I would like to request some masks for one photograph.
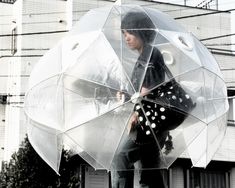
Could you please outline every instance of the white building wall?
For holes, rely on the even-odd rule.
[[[7,63],[9,58],[8,58],[5,56],[10,55],[11,41],[9,36],[7,37],[6,35],[8,35],[11,33],[11,28],[13,19],[12,18],[12,13],[13,5],[2,3],[0,3],[0,35],[3,37],[0,37],[0,94],[6,94],[7,86],[7,77],[8,67],[8,63]]]
[[[18,150],[20,144],[25,137],[26,131],[26,126],[25,117],[23,109],[23,105],[24,95],[27,90],[27,85],[29,76],[35,64],[41,56],[51,48],[66,34],[67,24],[70,23],[70,28],[72,22],[71,13],[72,6],[68,4],[73,2],[71,1],[49,0],[51,1],[43,0],[17,0],[12,7],[12,12],[8,12],[9,15],[12,14],[8,20],[12,20],[16,22],[17,30],[17,34],[28,33],[25,35],[21,35],[17,36],[17,52],[14,56],[0,59],[2,63],[0,68],[5,67],[4,70],[0,69],[0,75],[4,74],[8,76],[4,81],[0,80],[1,85],[6,87],[2,87],[2,93],[8,94],[8,104],[5,110],[5,123],[4,156],[4,160],[8,161],[11,157],[12,153]],[[7,40],[4,40],[4,45],[6,46],[11,44],[11,37],[7,37]],[[10,26],[6,32],[10,35],[12,25]],[[6,47],[1,46],[1,49]],[[0,94],[1,92],[1,86],[0,88]],[[50,32],[46,34],[45,32]]]
[[[16,107],[16,105],[20,102],[21,84],[21,59],[20,57],[18,58],[13,58],[9,59],[8,64],[8,71],[7,90],[7,94],[9,95],[8,99],[9,105],[6,105],[6,111],[5,132],[4,155],[4,160],[8,161],[11,157],[12,153],[16,151],[18,149],[20,142],[19,143],[20,113],[20,108]],[[12,15],[13,13],[13,20],[15,23],[16,28],[17,26],[17,31],[18,33],[22,33],[22,0],[18,0],[14,5]],[[15,55],[20,56],[21,54],[21,42],[22,36],[18,36],[17,39],[17,49],[18,49]]]
[[[0,104],[0,170],[2,165],[1,161],[3,161],[4,155],[4,148],[5,132],[5,105]]]
[[[234,89],[235,83],[235,72],[234,74],[235,67],[234,60],[235,62],[235,57],[230,55],[224,56],[226,55],[220,54],[214,54],[215,59],[216,59],[220,66],[220,68],[223,74],[224,79],[228,88],[233,87]]]
[[[226,132],[225,136],[221,145],[217,151],[214,157],[213,158],[214,160],[223,161],[227,161],[234,162],[235,160],[235,150],[234,146],[235,140],[235,128],[230,126],[228,126]]]

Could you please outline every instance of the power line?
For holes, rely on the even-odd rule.
[[[11,35],[13,34],[6,34],[0,35],[0,37],[4,37],[15,36],[19,36],[32,35],[36,35],[34,34],[40,35],[49,34],[62,33],[70,31],[68,30],[56,30],[58,31],[54,31],[40,32],[26,33],[17,34]]]
[[[235,57],[235,54],[223,52],[213,51],[210,52],[213,54],[222,55]]]
[[[25,57],[41,57],[44,55],[13,55],[15,56],[9,55],[2,55],[4,56],[0,56],[0,60],[2,58],[12,58]]]
[[[211,43],[206,44],[204,43],[205,46],[230,46],[235,45],[235,43],[213,43],[209,44]]]
[[[232,36],[234,36],[235,34],[235,33],[231,33],[233,34],[221,35],[213,37],[212,37],[201,39],[199,40],[202,41],[211,40],[221,38]]]
[[[15,77],[26,77],[26,78],[31,76],[29,75],[0,75],[0,78]]]
[[[209,50],[213,50],[227,52],[234,53],[235,51],[233,50],[224,49],[218,48],[208,48]]]
[[[203,16],[215,14],[226,13],[226,12],[235,11],[235,9],[227,9],[229,10],[217,11],[206,13],[198,14],[194,14],[186,16],[177,17],[173,18],[177,20],[178,19],[183,19],[195,17]]]
[[[231,71],[235,70],[235,68],[222,68],[219,70],[226,71]]]
[[[173,3],[177,5],[184,5],[189,7],[193,7],[197,8],[199,7],[196,7],[196,3],[193,4],[195,5],[189,3],[193,1],[194,0],[187,0],[187,3],[185,0],[184,1],[182,0],[178,0],[176,1],[170,1]],[[234,3],[233,0],[230,2],[219,2],[218,4],[219,6],[233,4]],[[168,0],[167,2],[169,2]],[[186,2],[186,4],[184,3]],[[210,8],[209,10],[211,10]]]
[[[25,51],[33,51],[44,50],[42,51],[46,50],[49,50],[49,48],[23,48],[20,50]],[[10,51],[13,49],[5,48],[4,49],[0,49],[0,51]]]

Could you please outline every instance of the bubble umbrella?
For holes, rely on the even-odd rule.
[[[226,87],[219,68],[214,58],[202,44],[190,33],[168,16],[154,9],[135,5],[123,5],[116,3],[114,6],[94,9],[85,14],[71,32],[44,56],[35,67],[30,76],[29,89],[25,98],[25,110],[28,121],[28,134],[31,144],[42,158],[58,173],[62,147],[65,146],[77,153],[96,169],[119,170],[127,170],[117,166],[115,160],[122,150],[126,140],[130,138],[140,145],[149,142],[154,143],[150,155],[154,162],[146,168],[168,168],[184,151],[188,152],[194,166],[206,166],[219,146],[225,132],[228,107]],[[153,36],[145,49],[145,53],[141,57],[143,68],[139,69],[137,80],[133,78],[136,62],[140,61],[140,55],[135,50],[131,49],[123,34],[125,31],[134,32],[145,31],[146,37]],[[151,61],[152,53],[161,54],[164,63],[160,64],[158,68],[163,72],[161,80],[149,85],[148,90],[142,93],[142,91],[148,72],[148,68],[152,66]],[[140,13],[145,16],[143,21],[137,21],[136,25],[122,25],[122,20],[129,12]],[[136,114],[139,126],[138,130],[133,130],[129,126],[134,114]],[[138,131],[140,131],[144,139],[143,143],[138,143]],[[183,106],[177,104],[190,100],[191,108],[187,109],[188,102]],[[151,20],[152,27],[143,25]],[[166,116],[169,111],[177,116]],[[117,93],[121,93],[121,100],[117,98]],[[173,123],[181,119],[177,126]],[[171,88],[176,94],[172,95]]]

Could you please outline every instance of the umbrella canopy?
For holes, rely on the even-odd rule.
[[[71,31],[69,35],[62,40],[42,58],[35,67],[30,77],[29,88],[25,98],[25,110],[28,120],[28,134],[31,144],[42,158],[58,173],[59,168],[61,151],[64,145],[77,153],[96,169],[119,169],[115,164],[116,157],[123,148],[123,144],[130,136],[128,126],[134,110],[138,112],[138,104],[140,104],[144,118],[148,120],[149,113],[158,113],[153,110],[147,111],[148,105],[144,100],[159,106],[158,100],[146,98],[151,92],[164,85],[173,79],[185,90],[195,105],[186,118],[180,125],[170,130],[154,133],[155,124],[148,125],[151,132],[145,131],[145,134],[150,136],[155,145],[153,150],[157,155],[151,154],[153,158],[159,159],[147,168],[168,168],[186,149],[194,166],[205,167],[212,158],[220,143],[225,132],[228,108],[226,87],[219,68],[214,58],[208,51],[195,37],[167,15],[154,9],[133,5],[121,5],[115,4],[114,6],[95,9],[88,12]],[[145,94],[141,93],[142,86],[146,76],[148,64],[155,49],[158,49],[164,60],[164,70],[169,70],[171,76],[163,75],[164,79],[151,85]],[[145,49],[144,60],[146,64],[144,69],[138,73],[138,82],[133,81],[133,71],[140,56],[126,40],[124,35],[125,31],[131,32],[137,35],[143,33],[138,31],[148,31],[142,37],[149,43]],[[137,16],[139,12],[145,17],[141,22],[136,16],[137,23],[124,23],[123,18],[130,12]],[[119,91],[125,96],[121,102],[116,96]],[[175,105],[174,110],[187,113]],[[150,19],[152,26],[145,25]],[[160,108],[159,112],[171,107]],[[161,118],[166,119],[162,114]]]

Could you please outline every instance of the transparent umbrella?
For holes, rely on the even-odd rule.
[[[40,60],[31,73],[28,91],[25,98],[25,110],[28,121],[28,134],[31,144],[42,158],[58,173],[62,147],[67,147],[77,153],[96,169],[119,170],[126,170],[126,166],[117,165],[120,155],[125,147],[126,140],[132,140],[137,146],[146,145],[151,148],[149,153],[151,164],[137,168],[168,168],[184,151],[188,152],[194,166],[204,167],[209,163],[220,144],[226,129],[226,121],[228,109],[226,87],[217,63],[213,57],[208,51],[195,37],[167,15],[155,9],[133,5],[120,5],[116,3],[114,6],[94,9],[88,12],[71,31],[68,36],[63,39]],[[142,52],[138,52],[134,46],[128,42],[125,31],[148,41],[142,47]],[[190,100],[192,106],[189,111],[175,103],[168,103],[172,101]],[[161,90],[170,83],[169,89],[174,88],[179,95],[181,89],[185,90],[184,96],[172,96],[170,91]],[[169,109],[180,117],[182,116],[180,123],[171,126],[172,122],[176,122],[178,118],[168,117],[166,113]],[[154,54],[161,57],[163,61],[155,65],[152,61]],[[130,23],[122,21],[131,13],[138,20],[134,23],[132,15]],[[167,95],[171,97],[168,102],[161,100],[162,95]],[[156,76],[155,72],[149,71],[153,65],[161,76]],[[150,74],[154,79],[146,81]],[[137,64],[143,68],[136,68]],[[147,25],[151,21],[151,26]]]

